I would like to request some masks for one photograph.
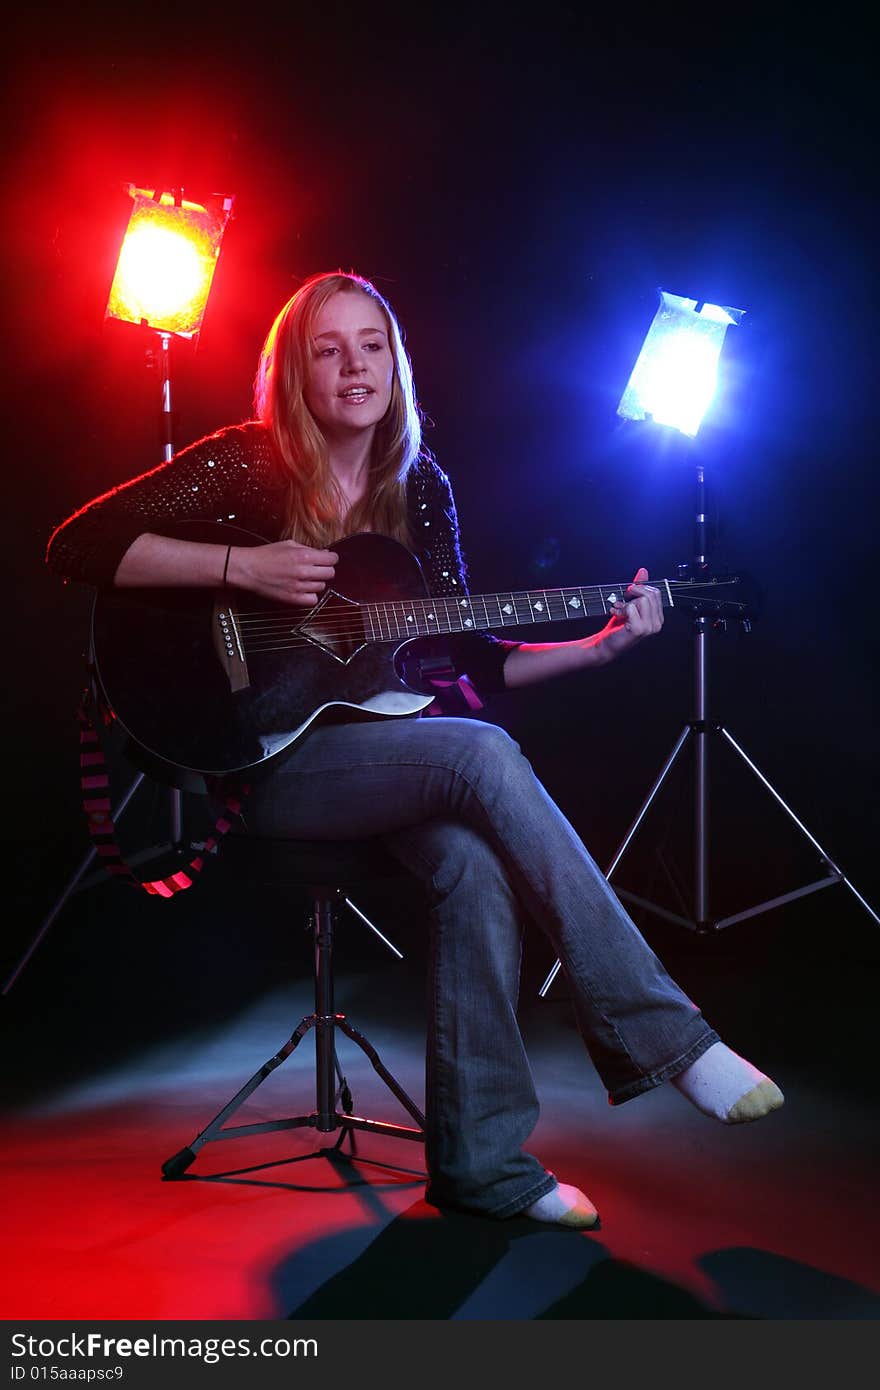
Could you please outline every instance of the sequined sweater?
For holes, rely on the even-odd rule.
[[[48,542],[46,564],[66,579],[109,588],[123,556],[135,539],[147,531],[161,534],[170,522],[205,520],[231,524],[273,541],[281,537],[284,521],[285,487],[266,428],[257,421],[224,428],[179,451],[172,459],[96,498],[59,525]],[[449,478],[431,457],[422,456],[409,472],[406,490],[408,516],[416,554],[432,597],[468,594],[466,567],[460,541],[458,520]],[[482,697],[504,689],[502,667],[510,650],[519,645],[482,632],[447,638],[441,645],[456,675],[466,675]],[[421,649],[436,656],[442,648],[425,640]]]

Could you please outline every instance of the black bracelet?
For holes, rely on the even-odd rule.
[[[223,570],[222,583],[224,590],[227,586],[227,575],[230,556],[232,547],[230,544],[227,548]]]

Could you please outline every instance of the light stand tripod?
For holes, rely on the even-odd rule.
[[[172,335],[195,341],[200,332],[224,233],[232,212],[234,197],[212,194],[204,204],[184,198],[184,188],[146,190],[126,182],[122,192],[131,199],[129,216],[103,317],[139,326],[158,337],[159,347],[147,349],[147,367],[159,370],[161,399],[160,422],[164,461],[169,462],[174,456],[170,348]],[[2,994],[6,995],[74,889],[104,879],[103,872],[86,882],[84,875],[99,853],[94,847],[81,863],[3,987]],[[182,791],[170,788],[170,842],[131,857],[131,865],[170,855],[179,860],[187,848],[184,842]],[[111,825],[119,820],[146,777],[140,772],[110,814]],[[90,695],[95,696],[94,652],[89,650]]]
[[[85,856],[46,916],[41,925],[5,982],[0,993],[5,996],[11,989],[70,897],[74,892],[107,880],[103,869],[89,878],[85,877],[97,857],[97,850],[94,846]],[[171,373],[170,332],[158,331],[159,347],[148,349],[146,357],[148,369],[158,368],[160,379],[160,432],[164,461],[170,460],[174,453]],[[132,865],[183,854],[187,847],[184,842],[182,792],[176,788],[169,788],[169,807],[170,837],[167,843],[153,847],[129,857]],[[111,812],[111,820],[117,824],[145,779],[145,773],[139,772],[122,795],[117,806]],[[90,676],[94,669],[93,654],[90,648],[88,664]]]
[[[693,911],[689,918],[673,912],[625,889],[616,889],[618,896],[667,920],[701,934],[712,933],[835,884],[846,886],[879,925],[880,918],[720,721],[710,718],[708,692],[708,648],[710,633],[717,620],[701,614],[693,622],[694,662],[694,716],[686,723],[671,752],[617,850],[605,875],[609,883],[637,834],[651,806],[688,742],[693,741],[694,849]],[[713,918],[710,912],[709,851],[709,742],[719,736],[736,753],[818,853],[825,875],[802,887],[771,898],[746,909],[721,918]],[[693,566],[678,566],[684,578],[688,571],[706,578],[709,572],[706,535],[705,471],[701,463],[696,465],[695,558]],[[562,965],[558,959],[539,989],[539,996],[545,997]]]

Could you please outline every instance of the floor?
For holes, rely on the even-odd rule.
[[[229,898],[217,884],[158,907],[117,885],[85,891],[68,905],[3,1001],[4,1050],[9,1062],[1,1164],[8,1206],[2,1298],[5,1318],[271,1319],[292,1317],[386,1319],[876,1319],[880,1314],[880,1217],[876,1200],[878,1120],[873,1024],[880,973],[880,929],[837,888],[716,939],[658,927],[652,943],[729,1042],[773,1074],[786,1092],[785,1109],[756,1124],[729,1128],[705,1118],[668,1086],[612,1110],[580,1043],[560,981],[545,1000],[536,990],[550,963],[542,943],[526,945],[521,1016],[543,1110],[531,1147],[561,1179],[583,1186],[601,1211],[601,1227],[589,1233],[555,1230],[521,1218],[503,1222],[438,1212],[425,1204],[422,1145],[380,1135],[359,1135],[356,1159],[321,1150],[334,1142],[305,1127],[206,1145],[181,1181],[164,1181],[160,1164],[186,1144],[312,1009],[309,938],[256,932],[264,920],[240,913],[241,931],[218,942],[217,908]],[[339,933],[336,1007],[367,1035],[390,1070],[418,1102],[422,1097],[421,943],[404,923],[400,963],[353,919]],[[252,1123],[314,1110],[314,1051],[310,1035],[253,1095],[237,1120]],[[358,1047],[341,1039],[338,1053],[360,1115],[410,1123]]]

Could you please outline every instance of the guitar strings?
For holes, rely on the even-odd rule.
[[[625,583],[583,586],[565,586],[558,589],[505,591],[483,595],[463,595],[469,602],[498,601],[502,599],[528,601],[531,594],[542,596],[548,600],[574,594],[593,594],[599,602],[603,594],[613,592],[625,592],[631,581]],[[710,594],[736,586],[736,581],[715,581],[661,580],[654,586],[662,592],[668,586],[672,590],[700,595],[704,593]],[[386,603],[431,605],[453,601],[460,602],[455,595],[432,596],[428,595],[368,600],[352,600],[360,608],[374,606]],[[240,610],[240,617],[263,616],[267,610]]]
[[[347,618],[330,621],[313,621],[309,629],[303,628],[309,616],[294,619],[294,627],[288,618],[238,624],[238,634],[251,650],[267,649],[257,644],[274,641],[288,634],[295,645],[310,645],[315,641],[339,639],[361,642],[383,642],[407,640],[433,636],[455,636],[478,632],[502,632],[517,628],[528,628],[545,623],[566,623],[604,615],[560,613],[543,616],[537,625],[527,617],[504,624],[485,623],[468,627],[439,622],[436,627],[409,630],[392,615],[376,614],[368,620],[353,621]],[[731,606],[728,602],[728,616],[734,618],[738,615],[730,612]]]

